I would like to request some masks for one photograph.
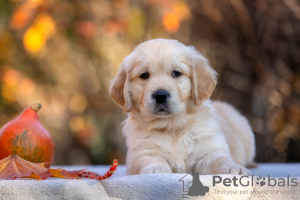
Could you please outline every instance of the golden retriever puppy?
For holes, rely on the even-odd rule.
[[[127,174],[162,173],[184,173],[197,172],[201,174],[237,174],[247,175],[251,174],[245,167],[253,162],[255,151],[254,135],[246,118],[231,106],[221,102],[211,102],[209,99],[216,85],[216,73],[209,65],[208,61],[198,52],[193,47],[187,46],[175,40],[157,39],[147,41],[137,46],[131,54],[126,57],[112,83],[109,93],[113,100],[128,113],[123,130],[126,139],[128,150],[126,159],[127,169]]]

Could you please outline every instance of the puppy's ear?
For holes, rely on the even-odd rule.
[[[130,96],[129,87],[129,80],[130,78],[128,73],[126,70],[126,63],[127,63],[126,59],[125,59],[120,68],[116,76],[112,81],[112,84],[109,90],[109,94],[116,104],[124,109],[124,112],[130,112],[132,108],[132,104]]]
[[[192,82],[192,95],[193,101],[195,105],[201,105],[201,104],[204,100],[209,99],[213,92],[215,88],[217,82],[216,78],[217,74],[209,65],[209,63],[207,59],[194,49],[194,48],[190,47],[192,51],[191,51],[193,63],[191,68],[192,68],[191,78]]]

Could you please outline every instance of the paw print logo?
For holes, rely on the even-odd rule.
[[[256,185],[263,186],[266,184],[265,177],[262,177],[260,176],[256,178]]]

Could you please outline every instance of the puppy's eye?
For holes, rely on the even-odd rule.
[[[140,77],[140,78],[144,79],[148,79],[150,75],[149,74],[148,72],[145,72],[141,74]]]
[[[172,72],[172,76],[174,77],[178,77],[182,75],[182,72],[175,70]]]

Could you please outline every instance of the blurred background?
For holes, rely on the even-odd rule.
[[[108,95],[109,82],[115,75],[123,59],[140,43],[146,40],[156,38],[169,38],[176,39],[188,45],[194,46],[208,58],[211,64],[219,74],[217,87],[212,98],[229,102],[239,109],[249,119],[256,136],[257,162],[300,162],[300,5],[300,1],[292,0],[184,0],[71,0],[67,1],[53,0],[0,0],[0,127],[15,117],[23,110],[37,100],[43,102],[43,107],[39,112],[42,123],[52,135],[56,148],[54,165],[110,164],[115,157],[123,164],[126,152],[125,140],[121,132],[121,122],[127,117],[112,101]]]

